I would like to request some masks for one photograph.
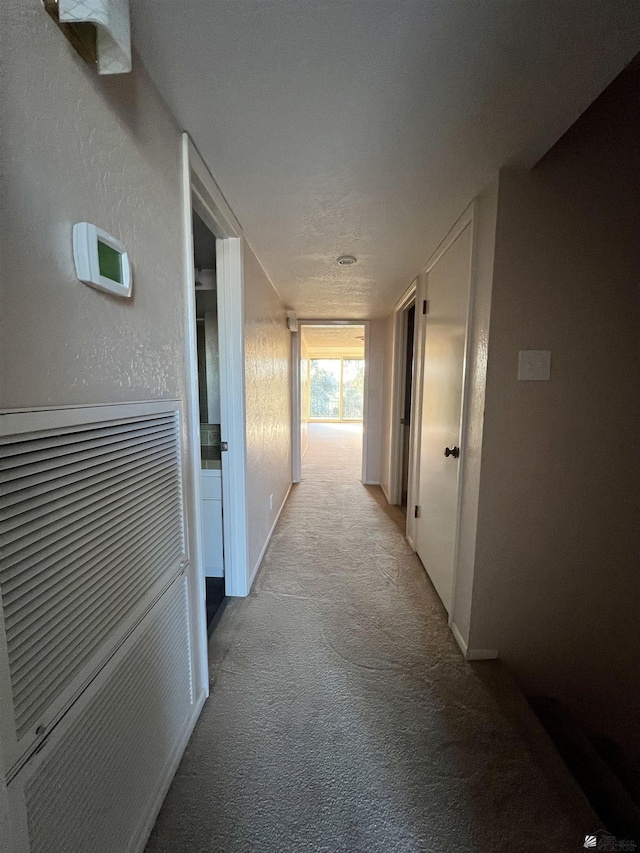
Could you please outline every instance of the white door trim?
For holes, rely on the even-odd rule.
[[[369,427],[368,423],[369,413],[369,398],[371,377],[370,364],[370,345],[369,322],[364,320],[363,324],[365,328],[364,337],[364,367],[365,371],[364,380],[363,407],[363,426],[362,449],[361,481],[364,485],[371,484],[378,484],[379,480],[374,483],[369,479],[368,464],[368,439]]]
[[[456,531],[454,543],[454,554],[452,580],[451,605],[448,620],[449,626],[453,628],[456,606],[456,584],[458,572],[458,560],[462,510],[464,495],[465,470],[468,450],[468,435],[469,405],[471,390],[469,365],[471,361],[470,347],[472,340],[471,330],[473,319],[474,292],[476,257],[476,233],[477,229],[476,204],[474,200],[459,222],[457,233],[449,245],[458,237],[467,226],[471,227],[470,248],[469,283],[469,290],[465,334],[465,354],[463,366],[463,380],[462,384],[460,450],[457,480],[458,485],[456,515]],[[456,625],[455,634],[459,632]]]
[[[222,453],[223,527],[225,562],[225,593],[230,596],[246,596],[250,588],[250,567],[248,563],[248,517],[246,487],[247,456],[246,445],[244,314],[244,283],[242,238],[225,238],[216,240],[220,358],[221,440],[228,442],[228,451]]]
[[[292,412],[297,408],[297,427],[294,424],[292,444],[292,462],[293,482],[299,482],[301,475],[301,451],[299,434],[300,430],[301,403],[300,398],[301,393],[300,380],[300,345],[301,327],[305,325],[328,326],[346,326],[355,325],[364,326],[364,348],[365,370],[363,402],[363,433],[361,479],[362,484],[369,484],[367,477],[367,426],[370,373],[368,364],[369,344],[369,320],[317,320],[299,319],[298,322],[300,331],[292,337],[298,338],[297,347],[297,359],[298,369],[292,371],[292,400],[296,402],[292,406]],[[298,472],[298,480],[294,479]]]
[[[390,433],[389,466],[389,489],[388,502],[392,505],[400,505],[402,488],[402,439],[401,420],[404,408],[405,381],[406,331],[406,312],[416,300],[417,278],[394,307],[393,357],[392,368],[392,391]],[[416,320],[418,311],[416,302]],[[415,379],[415,369],[412,384]]]
[[[184,314],[186,349],[185,355],[187,380],[184,427],[188,438],[186,443],[190,450],[188,458],[189,468],[186,487],[190,493],[186,503],[192,505],[192,511],[187,517],[187,524],[192,525],[189,538],[193,537],[193,546],[190,551],[191,569],[193,582],[191,587],[194,603],[190,616],[197,643],[194,656],[198,663],[196,670],[200,689],[204,691],[205,696],[209,696],[208,655],[208,644],[206,618],[206,598],[204,568],[204,553],[201,506],[201,475],[197,358],[194,256],[193,251],[191,184],[189,154],[189,140],[183,134],[181,168],[182,176],[182,206],[184,261]]]
[[[428,273],[467,227],[471,226],[470,288],[468,304],[465,338],[465,356],[463,370],[461,413],[460,463],[458,469],[458,493],[457,497],[452,590],[449,624],[453,629],[456,609],[456,585],[461,513],[463,501],[464,469],[468,446],[467,440],[470,396],[471,391],[469,370],[471,338],[470,330],[473,319],[472,313],[474,300],[476,253],[475,249],[476,235],[476,205],[475,200],[464,212],[429,259],[418,281],[415,304],[420,305],[423,299],[428,299]],[[411,434],[407,520],[407,536],[412,548],[416,550],[416,528],[413,508],[418,501],[419,487],[420,425],[422,421],[422,379],[424,368],[426,323],[427,317],[417,310],[415,330],[416,359],[414,407]]]
[[[187,280],[188,416],[190,442],[194,448],[193,461],[194,497],[196,509],[196,537],[198,544],[198,577],[203,596],[202,607],[204,613],[204,559],[203,554],[199,447],[200,443],[195,305],[195,273],[193,263],[192,208],[196,210],[216,238],[217,291],[219,327],[221,420],[221,440],[228,442],[228,451],[222,453],[223,526],[225,561],[225,591],[227,595],[244,596],[249,590],[246,483],[246,436],[244,354],[244,311],[243,238],[242,229],[187,133],[182,134],[184,216],[185,226],[185,257]],[[204,630],[204,655],[206,660],[206,624]]]
[[[414,362],[412,422],[410,428],[407,504],[406,531],[406,537],[412,549],[416,552],[416,519],[414,513],[415,506],[419,503],[419,469],[420,447],[420,427],[422,416],[422,379],[424,363],[426,317],[421,310],[416,310],[414,330]],[[422,305],[427,296],[426,289],[426,275],[422,272],[415,281],[416,288],[415,293],[416,306]]]

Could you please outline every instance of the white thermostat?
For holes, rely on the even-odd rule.
[[[126,298],[131,297],[132,287],[132,272],[129,257],[123,244],[105,231],[87,222],[81,222],[73,225],[73,253],[77,277],[82,282],[103,291]]]

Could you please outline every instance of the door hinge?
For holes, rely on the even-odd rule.
[[[420,507],[416,505],[414,509],[414,516],[416,519],[420,517],[420,511],[419,513]]]
[[[221,441],[220,444],[220,450],[224,452],[224,451],[228,451],[228,442],[226,441]]]
[[[423,315],[427,315],[429,311],[429,300],[423,300],[423,309],[422,311]]]

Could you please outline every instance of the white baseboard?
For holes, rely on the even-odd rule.
[[[186,725],[182,736],[175,749],[168,765],[168,769],[160,785],[151,810],[138,835],[132,842],[131,853],[143,853],[146,847],[147,842],[186,748],[207,698],[206,691],[202,691],[194,706],[194,712]]]
[[[461,650],[464,657],[467,658],[468,647],[466,642],[462,636],[458,628],[455,623],[450,621],[449,626],[457,643]]]
[[[466,659],[470,661],[493,660],[498,659],[498,650],[490,649],[468,649]]]
[[[388,504],[391,505],[391,503],[388,490],[382,482],[379,483],[379,484],[382,491]]]
[[[450,621],[449,626],[466,660],[472,661],[487,660],[498,659],[498,651],[487,649],[469,649],[467,642],[464,639],[455,623]]]
[[[380,481],[362,480],[362,484],[367,486],[370,485],[380,486]]]
[[[248,593],[251,588],[256,575],[260,567],[263,558],[281,514],[289,496],[293,483],[290,483],[284,498],[278,511],[259,556],[250,576]]]

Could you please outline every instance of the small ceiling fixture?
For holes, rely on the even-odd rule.
[[[357,262],[357,258],[352,255],[343,255],[337,258],[337,263],[342,266],[349,266],[353,265]]]

